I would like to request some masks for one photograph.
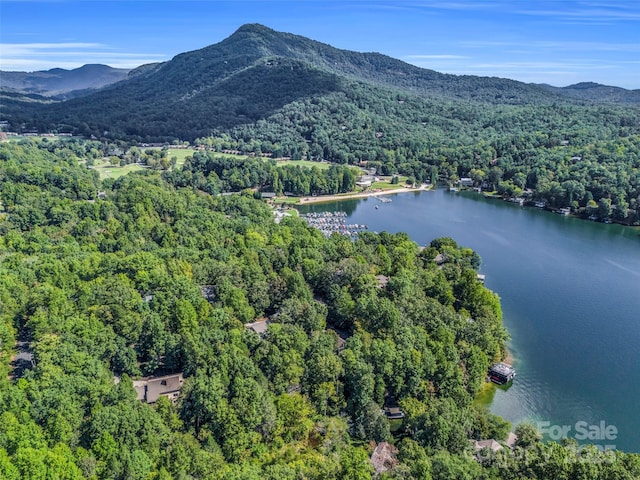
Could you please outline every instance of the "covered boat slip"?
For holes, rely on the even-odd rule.
[[[513,380],[516,375],[515,369],[511,365],[504,363],[500,362],[493,365],[489,368],[488,375],[488,379],[493,382],[497,384],[504,384]]]

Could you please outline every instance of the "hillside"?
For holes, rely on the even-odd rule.
[[[640,89],[633,90],[629,90],[618,87],[603,85],[591,82],[580,83],[560,88],[547,85],[541,85],[552,92],[565,96],[593,102],[632,104],[640,104]]]
[[[106,65],[94,64],[90,64],[71,70],[59,68],[52,69],[45,71],[28,72],[0,71],[0,86],[4,89],[30,94],[35,94],[62,99],[88,93],[93,90],[118,82],[127,78],[129,70],[112,68]]]
[[[80,133],[102,135],[105,130],[111,132],[111,136],[143,138],[177,137],[190,140],[214,130],[257,121],[265,118],[291,102],[338,91],[348,93],[354,89],[354,84],[365,84],[371,89],[370,98],[380,96],[377,89],[392,90],[402,97],[408,96],[435,101],[459,101],[500,105],[548,104],[562,101],[564,97],[543,87],[499,78],[448,75],[417,67],[377,53],[361,53],[343,50],[293,34],[277,32],[261,25],[245,25],[220,43],[179,55],[170,61],[140,69],[126,81],[83,98],[70,100],[48,108],[32,111],[15,108],[10,102],[4,101],[3,110],[8,120],[15,124],[28,123],[41,130],[64,124]],[[362,101],[354,107],[362,109]]]
[[[498,78],[448,75],[417,67],[378,53],[361,53],[339,49],[301,36],[275,31],[261,25],[251,24],[243,26],[222,42],[194,51],[180,54],[168,62],[139,67],[124,81],[86,96],[45,107],[35,104],[25,106],[6,96],[2,99],[3,120],[9,120],[15,127],[24,124],[42,131],[57,128],[82,134],[120,138],[166,140],[177,138],[190,140],[240,125],[248,125],[271,116],[287,105],[312,98],[323,98],[339,92],[351,99],[351,107],[360,111],[360,116],[369,117],[368,105],[378,98],[393,98],[393,102],[411,99],[416,111],[427,111],[433,102],[475,106],[479,111],[502,106],[534,106],[560,104],[576,105],[589,103],[593,100],[615,102],[636,98],[622,89],[613,94],[603,89],[559,89]],[[86,66],[59,79],[62,70],[39,73],[46,76],[47,93],[54,89],[86,87],[105,83],[105,73],[99,74],[97,66]],[[34,80],[31,92],[44,88],[45,77],[38,83]],[[98,78],[89,83],[90,71]],[[459,120],[467,121],[464,114]],[[388,111],[393,105],[385,105]]]

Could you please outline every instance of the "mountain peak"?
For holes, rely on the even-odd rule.
[[[250,24],[245,24],[241,26],[237,29],[235,33],[275,33],[274,30],[261,24],[257,23],[248,23]]]

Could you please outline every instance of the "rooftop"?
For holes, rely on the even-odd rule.
[[[145,402],[151,404],[156,402],[160,396],[167,396],[170,400],[175,401],[184,382],[182,373],[173,374],[157,377],[150,377],[132,381],[137,394],[137,399]]]
[[[490,367],[490,371],[493,372],[506,376],[513,375],[511,374],[515,373],[515,369],[510,365],[502,362],[494,364]]]
[[[476,451],[483,450],[481,449],[488,448],[495,452],[503,449],[503,447],[500,443],[493,439],[475,441],[474,444]]]
[[[371,455],[370,462],[374,469],[377,476],[392,469],[399,463],[397,459],[396,454],[398,451],[396,447],[386,442],[381,442],[376,447]]]
[[[245,327],[252,330],[260,335],[266,333],[268,326],[269,320],[265,318],[264,318],[254,322],[245,324]]]

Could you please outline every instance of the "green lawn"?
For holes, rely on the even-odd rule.
[[[113,167],[107,160],[96,161],[93,168],[99,172],[101,179],[112,178],[117,178],[130,172],[141,170],[143,167],[133,164],[122,167],[119,166]],[[168,148],[168,158],[177,157],[176,168],[182,168],[187,157],[192,156],[196,151],[192,148],[181,149],[173,148]],[[331,163],[325,162],[317,162],[305,160],[278,160],[277,165],[293,165],[303,167],[312,167],[316,166],[322,170],[326,170],[330,167]],[[237,155],[219,152],[214,152],[215,156],[238,158],[250,158],[245,155]],[[297,203],[297,199],[284,202],[285,203]],[[270,160],[266,157],[254,157],[263,160]],[[157,149],[161,147],[151,147],[148,149]],[[386,187],[389,188],[389,184],[385,183]]]
[[[332,163],[324,162],[318,162],[306,160],[277,160],[277,165],[293,165],[303,167],[317,167],[323,170],[328,169]],[[176,167],[182,167],[187,156],[191,156],[194,154],[195,150],[191,148],[184,149],[168,148],[168,156],[170,159],[175,156],[177,159]],[[244,159],[251,157],[247,155],[238,155],[220,152],[212,152],[216,156],[238,159],[239,158]],[[270,160],[270,157],[259,157],[258,155],[257,159],[265,160]],[[160,148],[158,147],[150,147],[153,148]]]
[[[404,188],[408,186],[405,182],[408,177],[404,176],[399,176],[399,180],[397,184],[392,184],[391,181],[392,177],[390,176],[388,177],[379,177],[381,181],[372,183],[371,189],[375,189],[392,190],[397,189]]]
[[[276,165],[292,165],[302,167],[317,167],[322,170],[328,169],[332,163],[324,162],[320,162],[305,160],[279,160]]]
[[[274,204],[281,204],[292,205],[299,204],[302,197],[282,197],[274,199]]]
[[[98,171],[101,179],[103,180],[109,178],[115,179],[127,174],[133,171],[138,171],[144,169],[140,165],[132,164],[127,165],[122,167],[118,166],[113,166],[107,161],[96,161],[92,168]]]
[[[190,148],[185,149],[181,149],[169,148],[168,151],[168,159],[175,157],[177,158],[176,167],[179,168],[184,164],[186,157],[194,155],[195,150]]]

